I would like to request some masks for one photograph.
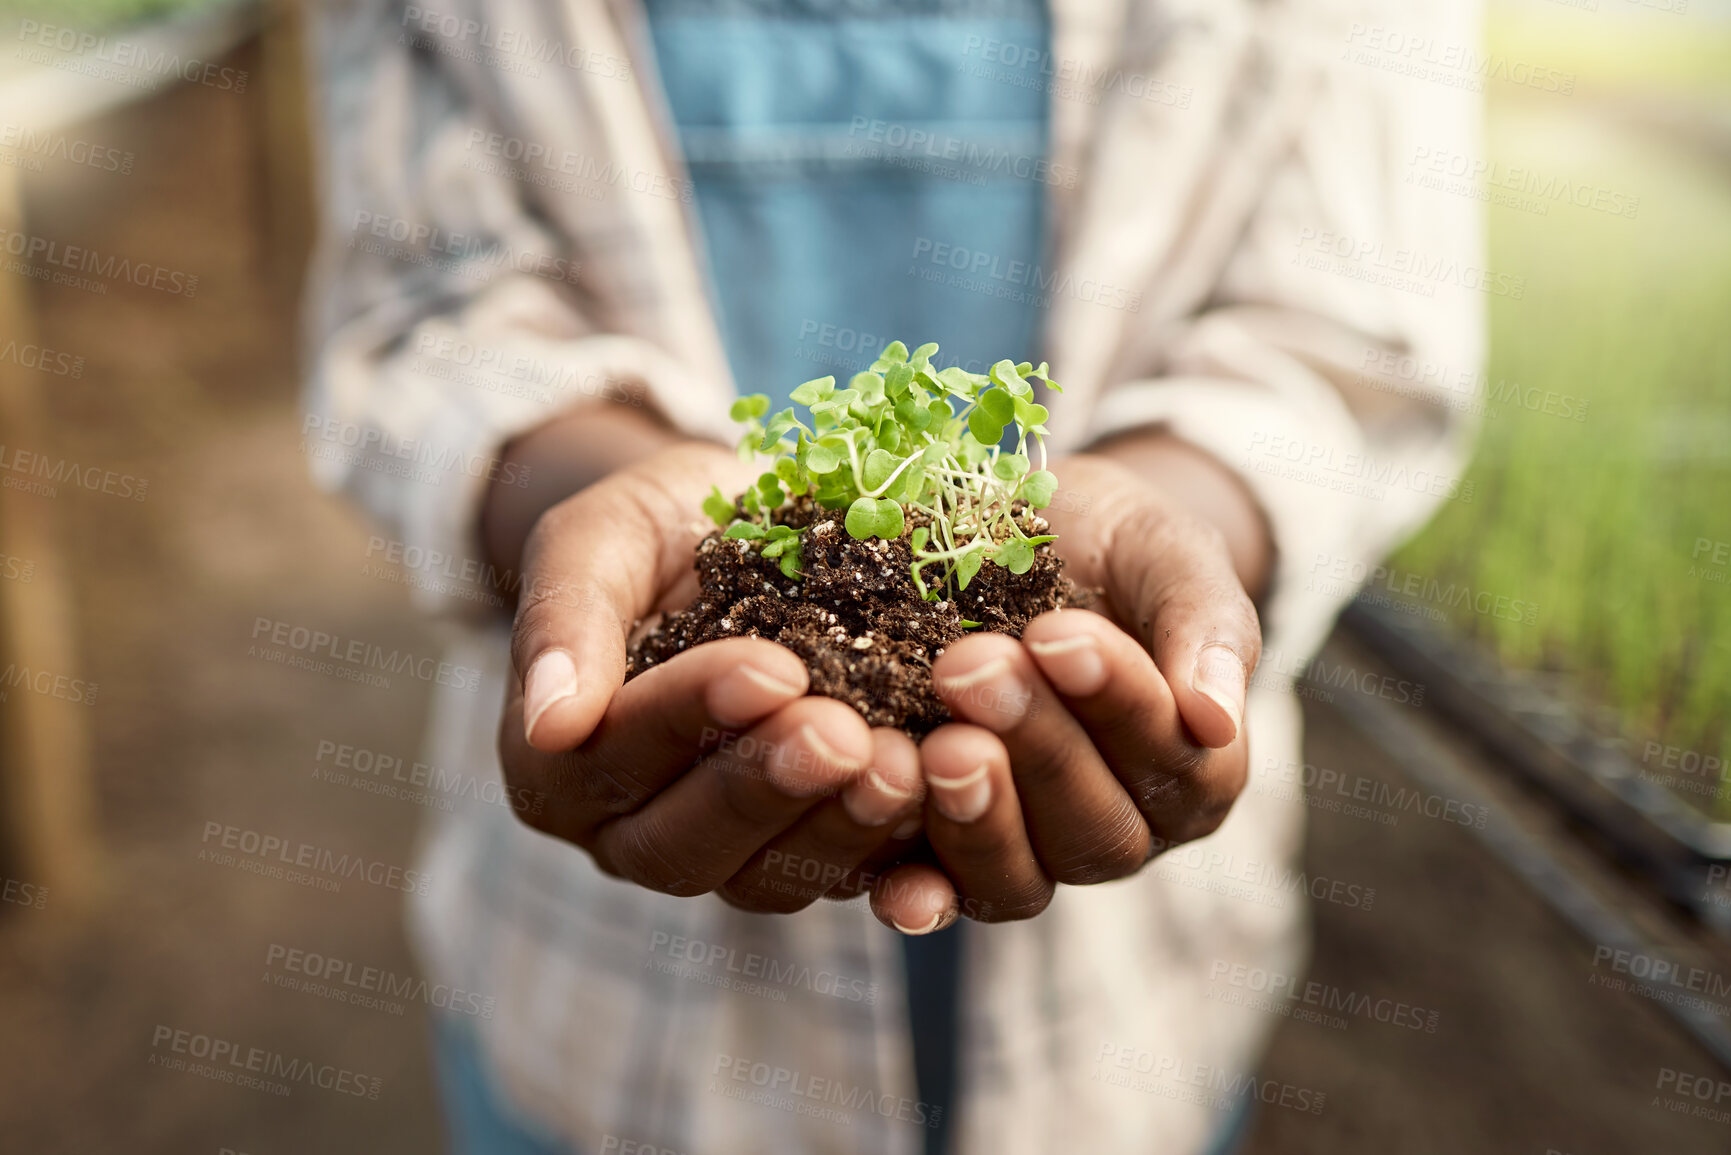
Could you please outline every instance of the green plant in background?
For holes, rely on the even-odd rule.
[[[1573,102],[1535,102],[1512,86],[1489,87],[1488,158],[1503,171],[1516,166],[1640,200],[1637,211],[1621,217],[1557,200],[1533,212],[1497,205],[1488,208],[1489,264],[1527,278],[1523,298],[1490,297],[1489,409],[1470,471],[1476,498],[1448,504],[1395,561],[1408,570],[1536,604],[1533,624],[1455,607],[1451,623],[1482,641],[1508,666],[1555,676],[1566,691],[1601,708],[1628,736],[1637,762],[1649,742],[1721,757],[1731,736],[1731,568],[1712,563],[1717,543],[1731,542],[1731,208],[1724,168],[1701,143],[1713,139],[1714,114],[1731,97],[1722,63],[1731,59],[1731,26],[1681,31],[1659,23],[1582,26],[1580,44],[1555,37],[1556,22],[1531,17],[1532,34],[1515,38],[1493,21],[1492,47],[1516,60],[1529,50],[1594,86],[1600,109],[1619,108],[1631,119],[1612,121]],[[1731,815],[1731,792],[1718,780],[1691,782],[1681,798]],[[1640,121],[1655,91],[1666,92],[1670,122]],[[1573,397],[1578,421],[1544,409],[1545,397]]]
[[[214,8],[236,0],[0,0],[0,17],[24,17],[59,26],[91,30],[140,24],[150,20],[165,19],[200,10]]]
[[[940,592],[927,586],[923,571],[938,566],[940,586],[964,589],[987,561],[1021,575],[1033,566],[1036,547],[1056,538],[1026,532],[1015,513],[1016,502],[1036,510],[1050,503],[1057,481],[1044,467],[1047,409],[1034,400],[1033,380],[1061,392],[1045,365],[999,361],[984,375],[932,364],[936,343],[912,350],[895,340],[871,366],[838,390],[832,376],[806,382],[792,392],[791,400],[810,409],[812,425],[804,424],[791,406],[768,418],[769,398],[759,393],[735,401],[731,416],[748,427],[739,447],[742,457],[775,452],[773,467],[733,503],[715,489],[703,507],[731,539],[760,541],[763,556],[773,558],[788,577],[800,576],[802,530],[774,523],[771,514],[797,496],[808,495],[826,509],[846,509],[845,531],[856,540],[901,538],[913,510],[930,519],[911,532],[911,579],[924,598],[938,600]],[[1016,431],[1016,449],[1007,452],[1000,444],[1011,427]],[[1038,456],[1038,469],[1029,456],[1030,440]]]

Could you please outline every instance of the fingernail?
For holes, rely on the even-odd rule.
[[[846,772],[858,771],[861,767],[861,763],[845,754],[829,743],[811,723],[805,723],[800,726],[799,733],[803,742],[815,753],[819,760],[831,769]]]
[[[906,935],[928,935],[938,928],[938,922],[943,920],[943,910],[931,916],[931,921],[923,926],[905,926],[891,918],[889,923]]]
[[[987,809],[991,800],[990,766],[982,763],[976,770],[960,778],[948,779],[928,776],[927,781],[932,790],[933,805],[947,818],[958,823],[969,823],[979,818]]]
[[[578,688],[576,667],[569,653],[560,649],[553,649],[543,653],[533,662],[525,678],[525,738],[533,744],[536,726],[549,708],[575,695]]]
[[[804,695],[807,686],[785,681],[768,672],[746,663],[735,667],[715,683],[709,697],[710,712],[717,722],[726,727],[742,726],[754,722],[793,699]]]
[[[842,806],[853,820],[863,826],[876,827],[884,825],[902,811],[913,797],[913,791],[903,789],[887,781],[876,769],[867,772],[863,780],[849,787],[842,795]]]
[[[923,824],[922,816],[914,815],[907,819],[892,832],[891,836],[892,840],[901,841],[912,837],[919,832]]]
[[[946,918],[952,913],[948,910],[941,910],[932,915],[928,923],[920,927],[909,927],[891,918],[894,928],[905,935],[918,936],[929,934],[947,924]]]
[[[1097,639],[1090,633],[1078,633],[1066,638],[1027,643],[1027,647],[1035,656],[1043,673],[1061,693],[1073,697],[1087,697],[1098,693],[1105,685],[1107,678],[1105,665]]]
[[[1198,655],[1191,683],[1193,688],[1213,701],[1227,714],[1234,728],[1234,737],[1242,727],[1242,723],[1247,677],[1245,665],[1232,649],[1221,643],[1212,643],[1203,647]]]
[[[808,798],[845,792],[853,775],[864,768],[863,762],[848,756],[834,746],[810,723],[803,723],[795,732],[793,739],[784,746],[766,742],[763,748],[767,756],[762,767],[766,779],[779,790],[791,797]]]
[[[966,674],[938,679],[937,686],[948,703],[966,704],[974,708],[967,712],[972,720],[991,728],[1009,729],[1028,712],[1031,696],[1029,690],[1013,671],[1008,657],[999,657]]]

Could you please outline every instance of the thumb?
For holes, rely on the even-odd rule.
[[[511,642],[513,670],[522,694],[525,737],[533,748],[549,753],[573,749],[589,738],[626,676],[628,633],[656,604],[661,592],[690,568],[694,545],[713,526],[702,517],[699,505],[713,471],[683,460],[662,462],[654,471],[638,468],[621,472],[583,490],[543,513],[524,546],[522,587]]]
[[[1104,556],[1108,596],[1146,647],[1169,684],[1184,723],[1199,744],[1214,749],[1230,745],[1242,731],[1249,681],[1261,654],[1260,619],[1236,572],[1223,535],[1211,525],[1182,511],[1149,503],[1133,508],[1115,528]]]

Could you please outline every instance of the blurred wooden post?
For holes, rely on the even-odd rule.
[[[47,888],[47,909],[77,911],[96,897],[101,871],[90,769],[89,706],[33,691],[27,681],[6,681],[0,715],[4,720],[4,802],[7,819],[5,867],[25,881]],[[0,656],[15,669],[70,675],[79,669],[70,591],[48,500],[13,488],[0,488],[0,549],[33,565],[30,580],[0,580]],[[21,365],[15,356],[0,362],[0,441],[12,449],[38,450],[46,444],[40,374]],[[20,275],[0,276],[0,334],[20,347],[36,341],[32,280]],[[0,228],[24,231],[22,190],[18,168],[0,169]]]
[[[309,94],[304,20],[301,0],[269,0],[258,41],[260,131],[257,144],[272,283],[286,309],[297,309],[313,227]]]
[[[0,685],[0,801],[7,819],[0,862],[23,881],[47,887],[49,909],[78,910],[98,897],[102,872],[90,761],[89,707],[8,683]],[[41,497],[0,487],[0,551],[35,564],[29,581],[0,579],[0,666],[67,676],[88,667],[78,657],[74,612],[52,515],[65,513]],[[54,131],[96,117],[181,81],[173,72],[152,74],[142,87],[93,82],[71,70],[0,63],[0,104],[9,122],[30,132]],[[234,1],[181,19],[141,25],[128,31],[128,39],[148,53],[171,53],[180,58],[214,59],[258,33],[262,0]],[[50,442],[41,395],[42,375],[13,359],[0,362],[0,446],[41,451]],[[32,278],[0,273],[0,340],[30,344],[36,335]],[[28,233],[20,168],[0,165],[0,228]]]

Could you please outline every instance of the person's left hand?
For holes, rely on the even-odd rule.
[[[927,789],[924,818],[932,860],[892,864],[855,876],[849,889],[869,889],[877,917],[905,933],[929,933],[964,915],[984,922],[1029,918],[1046,908],[1058,883],[1085,885],[1132,875],[1163,849],[1214,832],[1245,785],[1248,767],[1244,719],[1248,681],[1261,653],[1258,614],[1238,578],[1224,537],[1213,525],[1138,474],[1106,457],[1078,455],[1053,466],[1065,491],[1047,515],[1071,580],[1106,594],[1099,613],[1066,608],[1031,621],[1021,641],[999,634],[973,635],[954,644],[934,663],[934,683],[956,720],[933,731],[919,748]]]

